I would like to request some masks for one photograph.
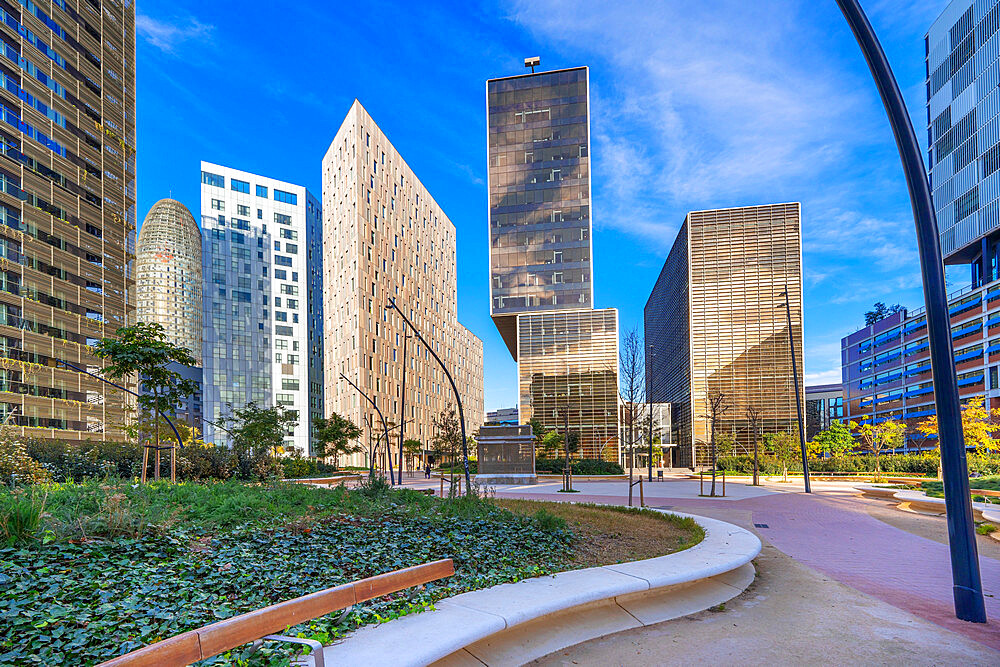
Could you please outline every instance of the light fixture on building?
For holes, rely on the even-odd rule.
[[[525,68],[530,67],[533,74],[535,71],[535,67],[540,66],[540,57],[536,56],[523,59]]]

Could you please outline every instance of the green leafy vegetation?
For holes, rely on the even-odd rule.
[[[886,454],[878,457],[881,472],[891,474],[936,476],[939,462],[937,457],[929,454],[910,454],[906,455]],[[835,472],[860,473],[873,473],[875,469],[875,456],[870,455],[854,455],[809,459],[809,468],[812,473]],[[969,453],[967,458],[969,471],[985,475],[1000,475],[1000,456],[993,454],[983,454]],[[720,468],[732,473],[751,474],[753,469],[753,455],[739,455],[737,456],[721,456],[718,463]],[[777,475],[782,473],[781,461],[770,455],[760,455],[760,474]],[[788,471],[801,473],[801,458],[794,455],[788,462]]]
[[[1000,476],[989,476],[985,477],[970,478],[969,483],[970,487],[973,491],[977,489],[995,491],[1000,491]],[[921,487],[928,496],[944,498],[943,483],[940,481],[933,480],[921,483]],[[973,500],[979,502],[1000,502],[1000,498],[979,495],[973,494]]]
[[[456,575],[414,591],[390,595],[357,607],[340,623],[336,614],[294,627],[289,632],[328,641],[357,627],[425,609],[444,596],[589,564],[576,558],[582,529],[546,503],[520,511],[471,494],[442,500],[411,490],[393,490],[377,477],[357,489],[323,489],[283,482],[250,483],[237,481],[136,485],[111,479],[0,491],[0,515],[6,542],[0,542],[0,664],[91,664],[208,623],[360,578],[442,558],[455,559]],[[621,536],[625,521],[605,518],[606,526],[587,527],[619,549],[633,549]],[[660,520],[680,537],[655,543],[659,555],[700,537]],[[256,663],[287,664],[286,648],[255,656]],[[214,662],[234,664],[240,651]],[[592,509],[601,517],[615,516],[609,509]]]

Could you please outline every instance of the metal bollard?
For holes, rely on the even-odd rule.
[[[644,507],[643,483],[643,481],[641,475],[639,478],[640,504],[640,507]]]

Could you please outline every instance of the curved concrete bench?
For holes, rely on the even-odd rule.
[[[996,509],[987,509],[982,511],[981,515],[984,521],[996,524],[1000,527],[1000,508]]]
[[[900,490],[867,484],[860,484],[853,487],[853,488],[861,492],[863,496],[880,499],[886,499],[891,500],[895,499],[895,494]]]
[[[728,523],[699,516],[691,516],[706,532],[703,541],[687,550],[652,559],[565,572],[465,593],[438,602],[433,610],[406,616],[378,626],[365,626],[342,641],[324,649],[327,664],[391,665],[476,665],[521,664],[578,643],[634,627],[653,624],[702,611],[734,598],[752,583],[755,573],[751,560],[761,551],[761,542],[753,533]]]
[[[901,502],[897,508],[920,513],[942,515],[946,513],[945,499],[927,496],[923,491],[896,491],[895,499]],[[993,512],[992,506],[986,503],[972,502],[973,518],[979,521],[984,521],[983,512]]]

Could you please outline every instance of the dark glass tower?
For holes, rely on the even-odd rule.
[[[126,396],[85,375],[62,367],[59,359],[97,373],[103,365],[87,347],[134,319],[135,299],[131,268],[135,250],[135,5],[129,0],[55,0],[43,2],[5,0],[0,3],[0,63],[2,118],[0,129],[0,377],[0,417],[10,417],[25,435],[71,441],[121,439],[126,418]]]

